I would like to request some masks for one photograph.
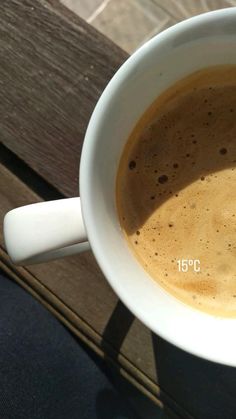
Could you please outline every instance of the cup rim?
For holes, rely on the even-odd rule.
[[[183,350],[205,359],[219,363],[232,366],[236,366],[236,357],[229,356],[224,353],[215,353],[208,350],[204,345],[200,345],[196,348],[191,343],[181,342],[175,333],[167,333],[165,329],[165,325],[160,324],[156,325],[155,321],[144,315],[132,302],[132,298],[120,289],[118,282],[114,277],[113,273],[104,259],[103,251],[99,245],[99,238],[96,237],[95,228],[96,223],[93,209],[91,203],[91,198],[88,192],[88,180],[92,162],[90,158],[92,150],[96,141],[96,130],[101,116],[108,104],[110,98],[126,78],[129,71],[138,65],[139,61],[145,57],[145,54],[156,48],[159,42],[169,40],[179,32],[182,32],[200,24],[208,22],[234,14],[236,17],[236,7],[232,7],[208,12],[189,18],[170,27],[158,34],[143,45],[128,58],[121,66],[107,85],[99,99],[91,117],[86,133],[82,151],[80,169],[80,185],[82,212],[90,244],[95,257],[105,276],[112,288],[118,296],[136,317],[142,321],[152,331],[176,346]],[[236,319],[232,318],[226,320],[233,326],[236,324]],[[215,316],[206,315],[212,318],[213,323]],[[234,339],[234,347],[236,347],[236,339]],[[199,317],[202,313],[203,312],[199,312]]]

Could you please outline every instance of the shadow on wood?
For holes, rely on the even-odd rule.
[[[181,350],[168,342],[153,334],[153,344],[160,388],[165,390],[165,396],[167,394],[181,407],[186,411],[177,412],[182,419],[232,419],[236,417],[236,400],[235,396],[236,380],[236,369],[234,368],[215,363],[199,358]]]

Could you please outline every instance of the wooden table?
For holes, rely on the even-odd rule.
[[[1,216],[14,207],[38,201],[78,195],[78,176],[79,158],[87,124],[95,104],[108,81],[126,58],[127,54],[61,5],[57,0],[0,0],[0,131],[1,135],[0,152],[0,210]],[[199,359],[183,352],[154,335],[131,314],[118,299],[109,286],[90,252],[50,263],[20,268],[12,265],[6,255],[1,232],[0,267],[32,294],[75,334],[144,393],[167,410],[171,417],[203,419],[230,419],[236,417],[236,370]]]

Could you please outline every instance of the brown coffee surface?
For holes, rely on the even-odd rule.
[[[236,317],[236,66],[218,66],[199,71],[177,83],[161,95],[145,113],[131,134],[122,155],[117,176],[117,205],[121,226],[128,242],[143,268],[162,286],[170,293],[182,301],[194,307],[212,314],[229,317]]]

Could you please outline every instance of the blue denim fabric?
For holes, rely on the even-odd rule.
[[[58,320],[30,295],[5,275],[0,272],[0,419],[113,419],[137,419],[138,416],[112,381],[112,376],[104,362],[82,345]]]

